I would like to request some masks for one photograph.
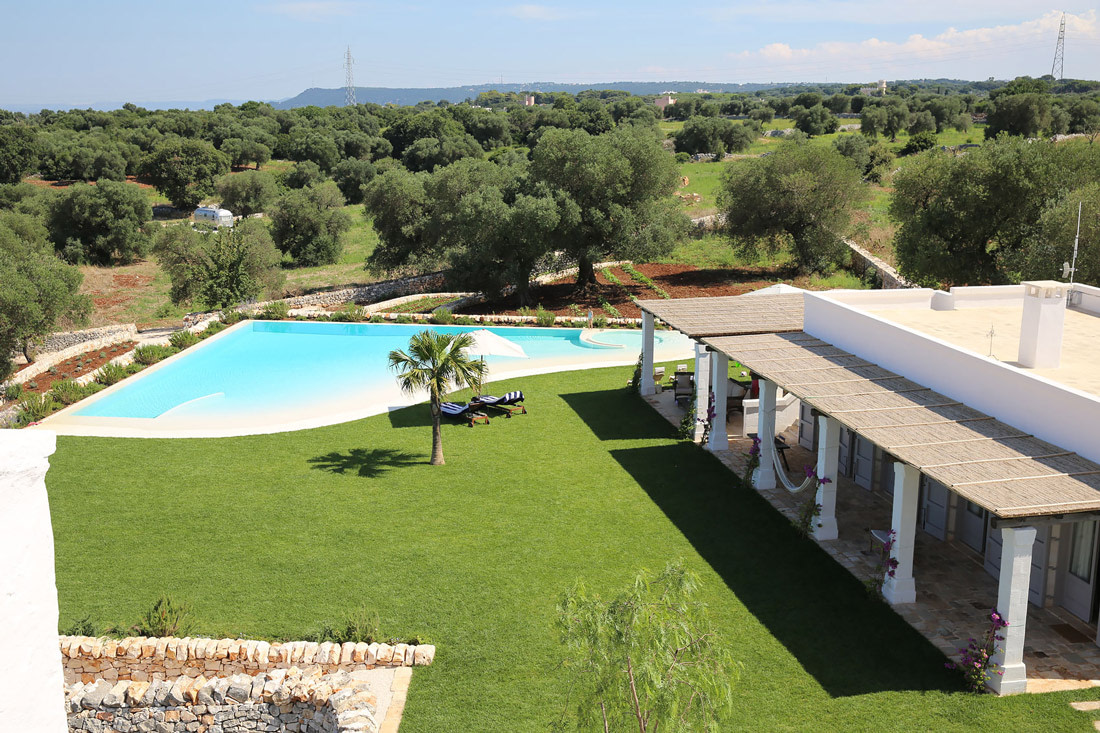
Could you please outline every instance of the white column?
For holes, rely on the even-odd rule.
[[[821,414],[818,418],[818,443],[816,473],[819,479],[829,479],[828,483],[821,484],[817,490],[816,503],[822,508],[813,531],[814,537],[819,540],[832,540],[838,538],[838,529],[836,517],[836,499],[840,436],[840,422]]]
[[[4,570],[0,575],[0,644],[5,662],[0,668],[0,730],[62,733],[68,730],[64,706],[62,661],[58,640],[58,603],[55,578],[54,544],[45,481],[49,456],[55,451],[55,434],[48,430],[0,430],[0,556],[4,561]]]
[[[640,393],[644,396],[656,394],[656,389],[653,377],[654,371],[654,318],[652,314],[646,311],[642,311],[643,330],[641,375],[640,384]]]
[[[774,464],[775,444],[775,430],[777,385],[769,380],[759,379],[758,421],[757,434],[760,441],[760,466],[754,471],[753,478],[754,487],[758,490],[775,489],[776,481]]]
[[[706,346],[701,343],[695,343],[695,372],[694,377],[696,421],[695,426],[694,439],[697,443],[701,439],[708,412],[709,378],[710,371],[709,367],[710,361],[709,353]]]
[[[709,449],[713,451],[729,449],[726,419],[726,408],[729,362],[728,355],[712,349],[710,353],[710,380],[715,402],[715,416],[712,423],[709,438]]]
[[[1000,633],[1005,639],[997,644],[1001,651],[994,654],[993,661],[1003,671],[1003,675],[993,675],[989,687],[1001,695],[1026,691],[1026,669],[1023,658],[1033,545],[1037,530],[1033,527],[1001,528],[1002,546],[997,605],[997,610],[1009,624]]]
[[[883,597],[893,605],[915,602],[915,581],[913,575],[913,562],[915,543],[920,473],[916,468],[900,462],[894,462],[894,485],[892,526],[895,536],[890,556],[897,561],[894,577],[887,577],[882,588]]]

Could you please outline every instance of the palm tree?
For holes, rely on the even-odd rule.
[[[411,394],[427,390],[429,395],[433,429],[433,444],[430,464],[443,465],[441,426],[441,404],[445,395],[452,388],[470,387],[479,392],[487,367],[482,359],[471,359],[466,350],[473,344],[469,334],[448,334],[425,330],[414,335],[409,342],[408,353],[400,350],[392,350],[388,357],[389,367],[395,371],[402,391]]]

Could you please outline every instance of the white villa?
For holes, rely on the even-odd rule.
[[[735,297],[643,301],[643,394],[653,395],[653,331],[656,318],[696,341],[696,384],[711,384],[716,412],[708,448],[729,451],[726,417],[729,359],[734,359],[759,378],[759,400],[744,400],[743,432],[761,434],[761,464],[752,477],[757,490],[772,491],[783,468],[771,435],[796,430],[799,445],[816,453],[817,476],[831,478],[816,490],[821,513],[812,531],[822,545],[853,539],[867,545],[867,529],[844,528],[837,510],[838,478],[867,490],[864,503],[874,494],[890,502],[896,575],[883,583],[883,597],[901,611],[938,590],[922,586],[922,574],[935,575],[938,569],[914,563],[914,545],[949,544],[980,579],[982,569],[997,580],[996,593],[983,608],[995,607],[1009,622],[997,661],[1004,671],[989,683],[1000,695],[1027,690],[1025,656],[1029,610],[1073,615],[1096,636],[1099,591],[1100,495],[1100,288],[1039,280],[1011,286],[861,291],[806,292],[784,286]],[[706,418],[707,398],[696,399],[699,417]],[[1081,654],[1087,672],[1099,657]],[[983,612],[974,604],[975,625]]]

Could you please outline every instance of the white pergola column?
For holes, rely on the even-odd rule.
[[[695,430],[693,439],[697,442],[701,440],[704,429],[704,425],[708,412],[708,407],[710,363],[710,357],[706,346],[701,343],[695,343],[695,373],[694,378],[695,400]]]
[[[997,610],[1009,624],[999,632],[1005,639],[997,644],[1000,651],[993,656],[993,662],[1003,671],[1003,675],[993,675],[989,685],[991,689],[1001,695],[1027,691],[1026,669],[1023,658],[1033,545],[1036,535],[1035,527],[1001,528],[1002,545],[997,606]]]
[[[812,533],[817,540],[832,540],[838,538],[838,529],[836,517],[836,500],[840,437],[840,421],[821,414],[818,418],[818,442],[816,472],[819,479],[829,479],[828,483],[821,484],[817,490],[816,503],[822,508]]]
[[[640,383],[640,393],[644,396],[653,395],[657,392],[654,380],[654,316],[643,309],[642,316],[643,327],[641,376]]]
[[[63,733],[68,730],[65,712],[63,669],[58,639],[58,602],[55,577],[54,541],[45,478],[49,465],[48,457],[55,451],[55,433],[45,430],[0,430],[0,555],[4,560],[4,570],[0,576],[0,644],[6,662],[0,675],[0,730]]]
[[[728,437],[726,421],[726,409],[729,362],[728,355],[713,349],[710,353],[710,381],[715,403],[715,416],[712,423],[709,438],[709,449],[713,451],[724,451],[729,449]]]
[[[775,426],[777,390],[777,385],[769,380],[759,379],[758,421],[757,434],[760,441],[760,464],[753,474],[753,485],[758,490],[767,490],[776,488],[776,480],[774,463],[775,445]]]
[[[894,577],[887,577],[882,588],[883,597],[892,605],[915,602],[915,581],[913,575],[913,561],[915,544],[920,472],[912,466],[899,462],[894,462],[894,487],[892,521],[891,527],[896,535],[891,550],[891,557],[897,561]]]

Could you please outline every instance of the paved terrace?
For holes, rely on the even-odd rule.
[[[985,572],[981,557],[960,542],[942,542],[918,531],[915,550],[916,603],[896,605],[893,609],[947,656],[955,658],[957,649],[985,631],[983,612],[997,604],[998,580]],[[1027,673],[1027,692],[1042,692],[1100,686],[1097,671],[1100,666],[1100,648],[1094,642],[1096,630],[1059,608],[1037,608],[1029,603],[1024,657]],[[869,529],[890,527],[892,498],[881,491],[867,491],[842,475],[837,482],[837,517],[839,538],[817,543],[862,582],[879,576],[880,550],[871,547]],[[729,450],[714,453],[737,477],[744,477],[751,441],[742,435],[741,414],[735,413],[728,424]],[[798,446],[796,426],[782,435],[792,448],[788,453],[793,481],[800,483],[806,466],[816,463],[816,455]],[[793,495],[782,487],[761,492],[775,508],[793,520],[811,490]],[[659,413],[678,426],[685,410],[674,403],[672,393],[667,390],[645,398]]]

